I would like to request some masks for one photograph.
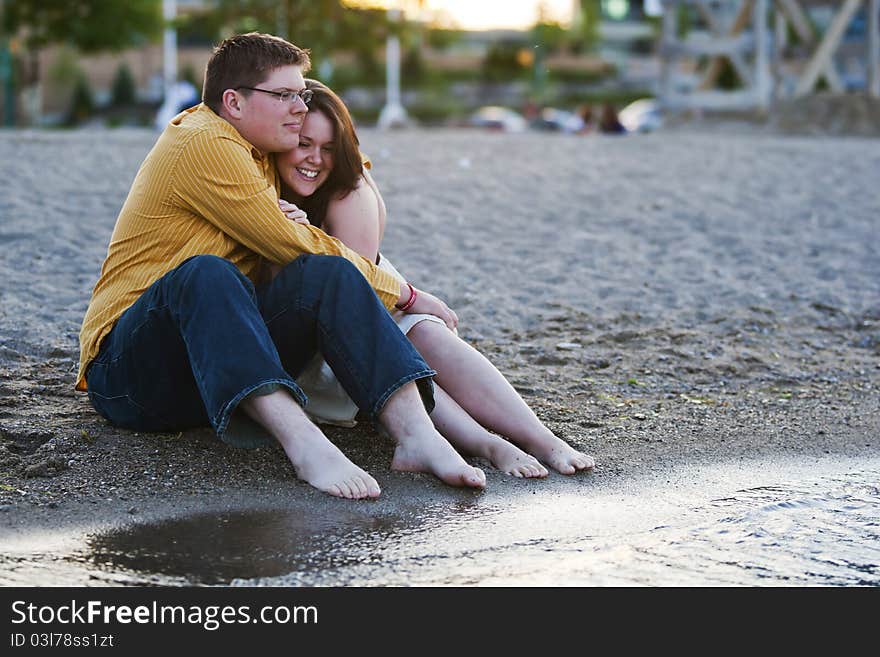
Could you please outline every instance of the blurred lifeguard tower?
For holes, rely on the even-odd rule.
[[[799,98],[813,93],[822,78],[832,92],[841,93],[861,86],[840,74],[838,60],[846,56],[851,63],[854,56],[863,62],[863,87],[869,96],[880,99],[880,0],[662,0],[663,12],[660,52],[662,60],[661,101],[668,110],[767,110],[774,100]],[[719,84],[726,60],[739,79],[741,88],[726,91]],[[707,29],[690,30],[695,17],[701,19]]]

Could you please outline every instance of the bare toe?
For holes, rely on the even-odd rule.
[[[378,497],[381,493],[381,489],[378,484],[375,480],[370,479],[365,483],[366,495],[367,497],[374,498]]]
[[[470,473],[466,473],[462,478],[462,483],[474,487],[484,488],[486,484],[486,477],[484,472],[481,469],[473,467]]]
[[[360,477],[354,477],[350,482],[350,486],[352,490],[355,499],[363,499],[366,495],[366,488],[364,483]]]
[[[348,499],[353,499],[355,496],[354,492],[352,489],[351,482],[346,480],[342,482],[338,485],[342,493],[342,496]]]

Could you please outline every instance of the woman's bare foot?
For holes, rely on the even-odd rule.
[[[523,478],[542,478],[548,476],[548,470],[536,459],[503,438],[497,437],[486,449],[485,457],[489,460],[495,468],[513,476]]]
[[[533,455],[540,461],[562,474],[569,475],[582,470],[592,470],[596,464],[593,457],[576,450],[565,442],[548,431],[544,437],[521,444],[522,448]]]
[[[285,452],[293,465],[298,477],[318,489],[335,496],[350,499],[374,498],[380,496],[381,490],[375,479],[353,463],[332,443],[320,433],[316,435],[301,435],[294,441],[282,442]]]
[[[392,470],[412,472],[424,472],[433,474],[449,485],[464,487],[485,488],[487,478],[481,469],[468,465],[449,443],[437,433],[432,436],[411,436],[403,440],[399,439],[391,465]]]

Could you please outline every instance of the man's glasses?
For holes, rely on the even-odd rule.
[[[235,89],[247,89],[273,95],[277,97],[281,103],[292,104],[296,102],[297,98],[301,98],[304,104],[308,105],[313,96],[313,91],[309,89],[306,89],[298,91],[287,91],[279,92],[263,89],[245,86],[240,86]]]

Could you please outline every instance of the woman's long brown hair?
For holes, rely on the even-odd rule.
[[[282,198],[290,200],[296,198],[296,205],[307,212],[310,224],[321,228],[330,199],[343,198],[355,188],[363,174],[363,167],[358,140],[350,113],[340,97],[320,81],[306,78],[306,88],[314,92],[309,104],[309,112],[319,112],[326,116],[333,126],[334,134],[333,168],[324,184],[311,196],[301,199],[282,183]]]

